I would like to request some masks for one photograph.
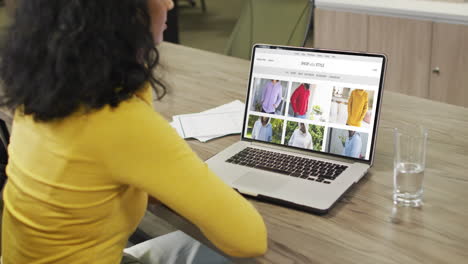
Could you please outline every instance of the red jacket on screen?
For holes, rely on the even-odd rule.
[[[301,84],[293,93],[291,97],[291,102],[290,102],[293,109],[294,113],[301,115],[303,115],[307,113],[309,100],[310,90],[306,89],[304,85],[305,84]]]

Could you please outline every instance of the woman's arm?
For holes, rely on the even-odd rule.
[[[347,108],[348,108],[348,119],[351,118],[352,113],[352,109],[353,97],[354,89],[351,93],[351,95],[349,96]]]
[[[275,108],[277,108],[281,102],[282,100],[282,85],[279,83],[278,82],[279,88],[277,91],[275,103],[274,106],[275,104]]]
[[[96,122],[94,134],[97,141],[95,147],[97,156],[108,168],[110,174],[118,182],[140,188],[198,226],[208,239],[227,254],[239,257],[250,257],[264,254],[267,248],[267,237],[266,228],[262,218],[252,204],[227,185],[209,169],[206,165],[177,134],[164,118],[157,113],[147,104],[137,98],[132,98],[127,102],[123,102],[114,110],[110,110],[101,117],[102,123]]]
[[[266,93],[266,92],[268,88],[269,82],[268,82],[263,86],[262,93],[261,101],[262,105],[265,99]]]
[[[359,115],[359,119],[361,122],[364,118],[368,110],[368,96],[366,91],[366,98],[365,96],[362,110],[360,117]]]
[[[362,143],[360,139],[356,138],[356,139],[350,141],[351,146],[350,147],[351,151],[350,156],[353,157],[359,158],[360,152],[361,154],[362,147]],[[355,137],[357,137],[356,134]]]
[[[308,149],[313,149],[313,141],[312,136],[309,132],[308,134],[308,143],[306,147]]]
[[[268,129],[267,138],[265,139],[269,142],[273,141],[272,140],[272,125],[270,124],[267,129]]]
[[[298,113],[297,106],[297,100],[296,102],[298,95],[299,91],[298,93],[299,88],[297,88],[293,93],[291,96],[290,101],[291,105],[293,109],[294,113]]]
[[[252,134],[251,135],[252,139],[256,139],[257,137],[259,127],[258,126],[258,121],[259,123],[258,119],[254,124],[252,131]]]
[[[292,146],[295,139],[295,135],[297,130],[293,131],[293,132],[289,140],[288,145],[291,146]]]

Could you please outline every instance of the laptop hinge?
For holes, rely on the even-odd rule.
[[[253,141],[250,143],[254,146],[257,146],[271,149],[283,151],[291,153],[295,153],[323,159],[327,159],[346,163],[354,163],[356,162],[365,164],[369,165],[367,163],[349,159],[332,156],[327,155],[318,153],[314,153],[306,151],[302,151],[300,150],[287,147],[278,145],[268,144],[263,143],[261,142]]]

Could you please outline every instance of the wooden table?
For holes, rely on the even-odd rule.
[[[273,263],[468,263],[468,109],[385,91],[377,145],[375,165],[359,184],[352,188],[328,215],[318,216],[262,202],[252,201],[263,217],[267,225],[269,237],[269,249],[265,256],[252,260],[236,260],[236,262]],[[165,43],[160,46],[162,61],[161,73],[170,90],[170,94],[160,102],[156,102],[156,109],[169,120],[176,114],[199,112],[238,99],[245,100],[249,69],[248,61],[171,44]],[[393,137],[392,128],[406,123],[419,123],[430,129],[427,157],[427,167],[424,182],[424,206],[419,209],[394,207],[392,203]],[[189,139],[190,146],[205,160],[238,140],[240,136],[230,136],[204,143]],[[184,219],[164,207],[158,207],[153,212],[173,225],[196,238],[206,242],[198,230]]]
[[[466,263],[468,258],[468,109],[385,91],[378,139],[375,165],[359,184],[353,187],[328,215],[318,216],[262,202],[252,201],[266,221],[269,237],[269,250],[264,257],[244,260],[235,259],[236,263],[416,263]],[[155,106],[169,121],[173,115],[202,111],[238,99],[245,100],[250,62],[243,60],[167,43],[163,43],[159,48],[162,56],[162,64],[158,69],[169,88],[169,94]],[[424,206],[419,209],[393,207],[392,201],[392,128],[405,123],[419,123],[430,129],[427,157],[427,167],[424,182]],[[152,207],[153,213],[174,226],[208,245],[212,246],[192,224],[163,206]],[[188,141],[192,148],[205,160],[238,140],[240,136],[230,136],[204,143],[193,140]],[[0,117],[9,120],[10,116],[0,111]]]

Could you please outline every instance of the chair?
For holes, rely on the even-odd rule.
[[[9,143],[9,132],[6,124],[5,121],[0,119],[0,194],[6,181],[6,178],[5,167],[8,161],[8,156],[7,147]],[[1,206],[0,209],[2,209]],[[0,199],[1,201],[1,196]]]
[[[6,181],[5,167],[8,161],[8,154],[7,149],[9,142],[9,138],[10,136],[8,128],[5,121],[1,119],[0,120],[0,193]],[[1,196],[0,199],[1,201]]]
[[[7,148],[9,141],[9,131],[6,124],[4,120],[0,119],[0,238],[1,236],[3,205],[3,198],[2,191],[7,179],[6,176],[5,168],[8,161],[8,155]],[[1,255],[1,240],[0,242],[0,257]]]
[[[258,43],[297,46],[304,46],[312,24],[314,0],[245,0],[241,14],[234,28],[225,51],[226,55],[238,57],[246,59],[250,59],[253,44]]]
[[[201,6],[203,13],[206,13],[206,1],[204,0],[200,0],[201,4]],[[193,7],[197,5],[196,4],[195,0],[188,0],[189,4]]]

